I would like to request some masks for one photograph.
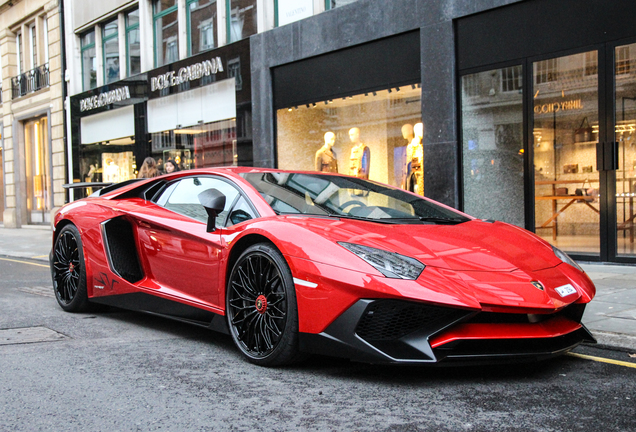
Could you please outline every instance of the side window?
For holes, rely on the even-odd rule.
[[[232,209],[227,220],[226,225],[228,227],[257,217],[254,211],[243,196],[241,196],[236,204]]]
[[[188,177],[172,184],[164,190],[156,201],[157,205],[163,206],[167,209],[205,223],[207,220],[207,214],[205,208],[199,203],[198,196],[201,192],[213,188],[218,190],[226,196],[225,209],[217,216],[217,223],[221,224],[225,221],[229,209],[239,195],[238,190],[233,186],[225,181],[210,177]]]

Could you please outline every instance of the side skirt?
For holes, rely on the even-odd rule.
[[[141,312],[207,328],[211,330],[229,335],[229,331],[225,317],[215,313],[187,305],[148,294],[139,292],[134,293],[90,298],[90,301],[93,303],[116,307],[128,310]]]

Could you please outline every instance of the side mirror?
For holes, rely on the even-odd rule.
[[[197,195],[200,203],[205,209],[208,215],[208,218],[206,232],[215,232],[215,224],[216,218],[220,212],[222,212],[225,206],[226,200],[226,196],[216,189],[212,188],[204,191]]]

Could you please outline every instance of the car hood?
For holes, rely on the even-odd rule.
[[[554,267],[562,263],[554,254],[549,244],[530,232],[506,223],[475,220],[453,225],[439,224],[390,224],[328,218],[311,218],[311,224],[299,217],[288,217],[290,222],[296,221],[320,236],[335,242],[348,242],[381,249],[416,258],[428,266],[455,271],[485,271],[510,272],[519,269],[523,271],[535,271]]]

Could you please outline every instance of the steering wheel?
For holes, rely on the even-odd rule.
[[[340,208],[344,213],[344,211],[345,209],[350,206],[361,207],[366,207],[368,206],[364,203],[360,201],[356,200],[349,200],[341,205]]]

